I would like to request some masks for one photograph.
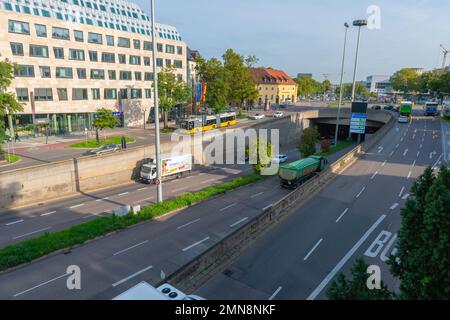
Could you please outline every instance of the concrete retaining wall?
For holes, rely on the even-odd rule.
[[[290,212],[293,208],[306,202],[316,194],[327,184],[357,160],[361,154],[368,150],[378,143],[385,134],[394,124],[394,118],[389,115],[388,123],[367,141],[356,147],[330,166],[329,168],[286,196],[263,213],[253,219],[199,256],[170,276],[165,280],[181,290],[188,293],[192,292],[215,274],[222,271],[246,248],[256,240],[256,238],[261,236],[271,227],[275,225]]]

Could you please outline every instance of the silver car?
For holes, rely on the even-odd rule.
[[[120,146],[116,144],[107,144],[109,145],[104,145],[97,149],[92,150],[91,153],[91,154],[100,155],[106,153],[116,152],[116,151],[120,150]]]

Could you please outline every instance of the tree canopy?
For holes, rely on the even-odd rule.
[[[404,68],[394,73],[390,79],[391,84],[393,89],[405,93],[416,93],[419,89],[419,75],[416,70],[409,68]]]
[[[303,130],[299,145],[299,150],[301,154],[304,158],[308,157],[316,153],[316,145],[318,141],[319,135],[318,129],[315,127],[310,127],[312,128],[307,128]]]

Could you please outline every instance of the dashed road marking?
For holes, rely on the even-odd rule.
[[[321,238],[308,253],[304,258],[304,261],[306,261],[310,256],[317,248],[321,243],[323,240],[323,238]]]
[[[204,242],[208,241],[210,238],[209,236],[205,238],[204,239],[197,242],[181,250],[184,252],[185,252],[203,243]]]
[[[238,221],[230,225],[230,228],[232,228],[238,225],[247,220],[248,220],[248,217],[244,217],[246,218],[241,219]]]
[[[349,210],[349,208],[346,208],[337,219],[336,222],[337,223],[340,221]]]

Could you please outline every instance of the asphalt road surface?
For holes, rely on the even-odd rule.
[[[382,280],[394,291],[399,284],[390,274],[386,263],[387,256],[395,250],[396,238],[401,222],[400,211],[409,195],[411,185],[427,166],[438,166],[443,163],[443,155],[441,134],[441,120],[423,117],[414,119],[411,124],[398,124],[371,150],[356,163],[329,184],[316,196],[304,205],[298,208],[280,224],[276,226],[249,248],[223,272],[215,276],[194,293],[209,299],[326,299],[325,290],[339,272],[348,273],[356,257],[365,257],[369,264],[377,265],[381,268]]]

